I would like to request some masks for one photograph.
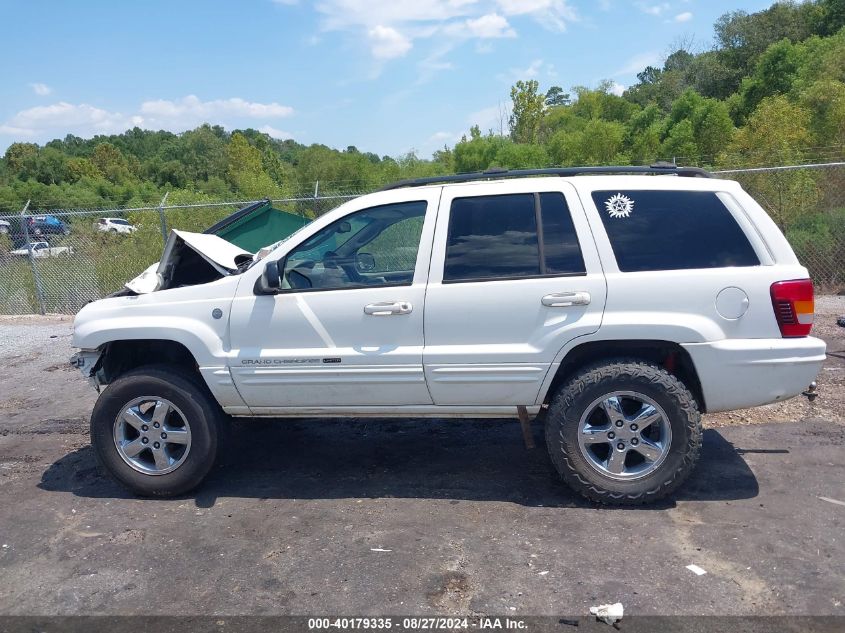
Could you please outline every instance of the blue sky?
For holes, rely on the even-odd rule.
[[[700,51],[712,45],[714,21],[724,12],[741,9],[751,12],[767,7],[770,1],[726,0],[277,0],[78,0],[73,2],[38,0],[0,0],[0,152],[14,141],[43,142],[70,132],[81,136],[122,131],[133,126],[182,131],[206,122],[264,130],[276,137],[395,155],[414,149],[425,158],[444,144],[452,145],[474,123],[497,130],[509,100],[509,86],[518,79],[536,78],[542,86],[595,85],[604,78],[616,82],[619,89],[636,81],[636,73],[649,64],[659,64],[672,45],[684,38]]]

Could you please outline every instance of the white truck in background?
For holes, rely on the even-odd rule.
[[[33,257],[38,258],[56,257],[62,255],[73,255],[73,248],[69,246],[59,246],[51,247],[49,243],[45,241],[40,241],[36,242],[32,242],[17,249],[10,251],[9,255],[30,257],[30,250]]]

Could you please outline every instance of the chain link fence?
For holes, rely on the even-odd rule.
[[[200,232],[254,201],[240,201],[169,205],[99,210],[25,210],[20,214],[0,216],[0,314],[64,313],[73,314],[90,301],[106,296],[159,260],[168,230],[175,229]],[[809,269],[819,292],[830,293],[845,289],[845,163],[718,171],[718,176],[737,180],[762,204],[785,233],[802,263]],[[272,201],[274,208],[312,219],[365,192],[321,194],[297,197]],[[266,235],[268,245],[282,236]]]
[[[73,314],[86,304],[118,290],[128,281],[159,260],[168,232],[172,229],[200,232],[254,201],[227,202],[95,210],[25,210],[20,214],[0,216],[0,314],[62,313]],[[359,194],[322,196],[317,198],[295,198],[273,201],[273,208],[313,219]],[[277,236],[267,235],[267,244],[277,240]]]
[[[766,210],[785,234],[802,264],[807,267],[819,293],[834,294],[845,290],[845,162],[819,164],[725,170],[715,172],[718,176],[737,180]]]

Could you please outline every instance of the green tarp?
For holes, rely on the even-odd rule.
[[[261,248],[285,238],[303,226],[309,223],[310,219],[274,208],[269,201],[251,205],[241,210],[210,228],[206,232],[215,234],[247,251],[256,252]]]

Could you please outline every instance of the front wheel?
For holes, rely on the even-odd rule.
[[[558,472],[570,487],[593,501],[623,505],[643,504],[664,497],[679,487],[692,471],[697,460],[701,443],[701,418],[696,402],[689,390],[674,376],[655,365],[634,360],[619,360],[604,363],[585,369],[560,389],[551,402],[546,422],[546,441],[551,458]]]
[[[97,458],[111,476],[130,490],[140,495],[166,497],[184,494],[199,485],[214,464],[217,452],[218,427],[221,415],[208,391],[189,374],[162,367],[142,367],[120,377],[107,387],[96,402],[91,419],[91,441]]]

